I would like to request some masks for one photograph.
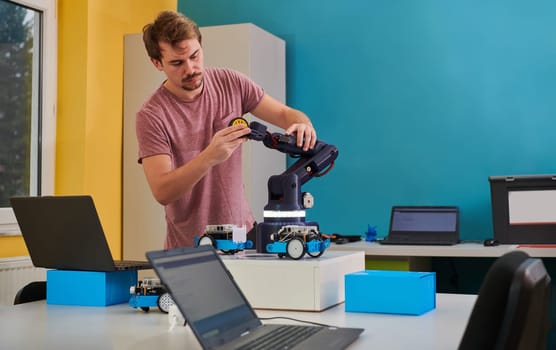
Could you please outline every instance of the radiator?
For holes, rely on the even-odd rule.
[[[46,269],[34,267],[29,257],[13,257],[11,258],[4,258],[0,259],[0,305],[12,305],[16,294],[19,289],[31,281],[42,281],[46,280]]]

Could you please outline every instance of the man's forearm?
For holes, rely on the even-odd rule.
[[[175,169],[162,172],[158,172],[159,168],[149,173],[149,168],[157,167],[157,164],[149,164],[148,160],[144,160],[144,167],[146,175],[154,197],[161,205],[166,205],[178,199],[186,193],[190,192],[197,183],[205,176],[212,166],[212,162],[208,160],[205,154],[202,152],[185,164]]]

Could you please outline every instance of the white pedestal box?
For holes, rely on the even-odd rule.
[[[344,274],[365,270],[365,257],[363,252],[331,251],[327,250],[320,258],[314,258],[307,256],[299,260],[284,258],[280,259],[277,255],[258,254],[250,253],[231,255],[223,255],[222,259],[244,294],[253,307],[259,309],[275,309],[313,311],[321,311],[345,301],[344,287]]]

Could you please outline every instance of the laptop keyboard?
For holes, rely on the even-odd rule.
[[[312,335],[322,330],[322,327],[310,326],[305,326],[285,325],[279,327],[273,331],[268,333],[261,337],[254,339],[237,349],[240,350],[257,350],[262,349],[266,350],[281,349],[290,349]]]
[[[124,260],[116,260],[118,261],[114,261],[114,262],[116,269],[120,270],[135,269],[147,269],[151,268],[150,263],[146,261]]]

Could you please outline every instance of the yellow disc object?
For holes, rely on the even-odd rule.
[[[241,117],[236,117],[230,121],[229,126],[236,125],[244,125],[248,127],[249,127],[247,120]]]

